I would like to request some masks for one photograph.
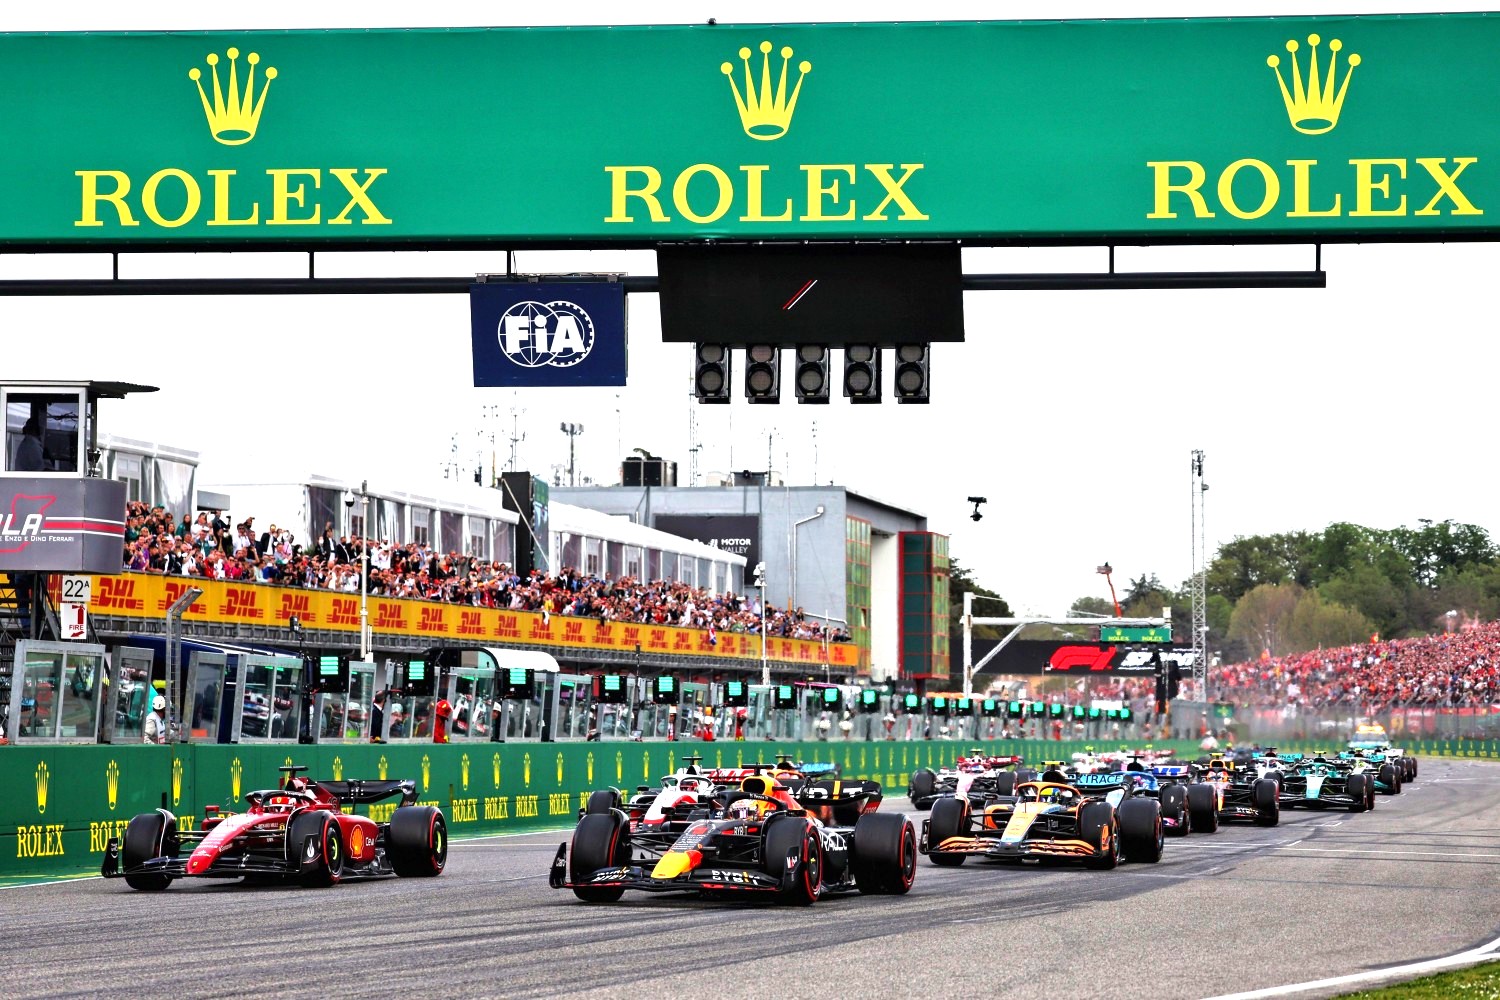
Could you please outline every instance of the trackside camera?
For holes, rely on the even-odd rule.
[[[980,504],[987,503],[987,498],[982,497],[968,496],[967,501],[974,504],[974,509],[970,516],[973,520],[977,522],[981,520],[983,516],[979,509]]]

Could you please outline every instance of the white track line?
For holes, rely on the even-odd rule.
[[[1261,998],[1285,996],[1296,993],[1400,977],[1404,978],[1478,963],[1497,958],[1496,949],[1500,947],[1500,937],[1484,945],[1451,956],[1320,980],[1213,997],[1208,1000],[1255,1000]]]

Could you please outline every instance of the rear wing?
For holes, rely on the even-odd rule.
[[[348,781],[316,781],[319,787],[346,805],[366,804],[384,800],[399,794],[402,798],[401,805],[408,806],[418,801],[414,780],[367,780],[353,779]]]
[[[878,803],[883,799],[883,787],[879,782],[871,780],[853,780],[821,779],[808,782],[794,793],[794,798],[805,807],[834,802],[847,802],[858,801]]]

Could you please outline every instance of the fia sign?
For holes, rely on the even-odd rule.
[[[475,386],[620,386],[626,383],[626,333],[624,288],[618,281],[602,281],[546,283],[527,281],[482,282],[471,285],[471,326]]]

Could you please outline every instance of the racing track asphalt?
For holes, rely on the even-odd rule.
[[[681,897],[628,894],[619,905],[588,906],[546,884],[549,863],[565,832],[455,842],[441,878],[350,883],[328,890],[177,883],[164,894],[135,893],[118,881],[89,880],[0,890],[0,933],[7,959],[0,967],[0,997],[218,997],[268,991],[279,997],[435,995],[441,997],[761,997],[792,992],[825,997],[1203,997],[1300,982],[1452,954],[1496,938],[1500,925],[1500,764],[1429,759],[1401,796],[1382,796],[1373,814],[1287,812],[1276,829],[1236,826],[1168,842],[1163,862],[1106,872],[977,864],[941,871],[922,858],[913,892],[904,897],[833,897],[806,909],[701,902]]]

